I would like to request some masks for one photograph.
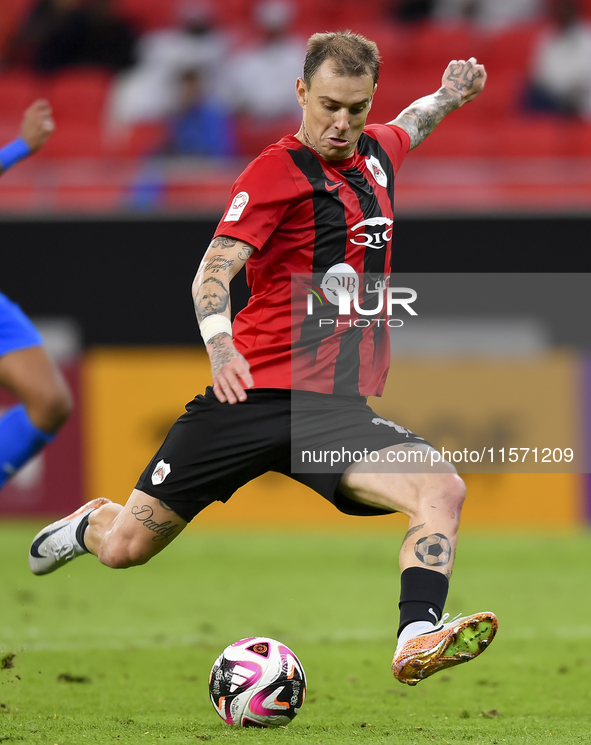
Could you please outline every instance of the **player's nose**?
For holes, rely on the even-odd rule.
[[[349,124],[348,113],[345,109],[341,109],[336,113],[334,122],[339,132],[344,132],[349,129]]]

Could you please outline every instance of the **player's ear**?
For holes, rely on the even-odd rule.
[[[296,95],[299,103],[303,110],[307,102],[308,90],[306,84],[302,78],[298,78],[296,82]]]
[[[377,90],[377,83],[375,83],[374,86],[371,98],[368,105],[368,111],[371,109],[373,102],[374,97]]]

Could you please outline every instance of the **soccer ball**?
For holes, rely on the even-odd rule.
[[[209,680],[209,692],[212,703],[217,713],[227,724],[248,727],[272,727],[285,726],[296,716],[304,702],[306,687],[306,677],[300,661],[290,649],[278,641],[264,637],[250,637],[236,642],[226,648],[214,663]]]

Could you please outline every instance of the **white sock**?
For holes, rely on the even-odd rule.
[[[402,631],[398,640],[396,651],[397,653],[406,642],[410,639],[435,628],[435,625],[430,622],[422,621],[409,623]]]

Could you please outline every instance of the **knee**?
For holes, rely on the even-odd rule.
[[[38,393],[34,400],[27,403],[26,406],[30,417],[34,424],[46,432],[57,432],[70,416],[73,410],[73,401],[70,391],[66,388],[61,387]]]
[[[99,561],[106,566],[116,569],[123,569],[141,565],[147,563],[151,557],[152,553],[144,549],[138,542],[130,541],[129,542],[104,540],[101,545],[98,555]]]
[[[466,496],[466,488],[463,480],[455,473],[433,474],[425,485],[421,492],[421,501],[424,509],[431,511],[434,509],[441,511],[445,511],[448,517],[459,522],[461,512]]]

